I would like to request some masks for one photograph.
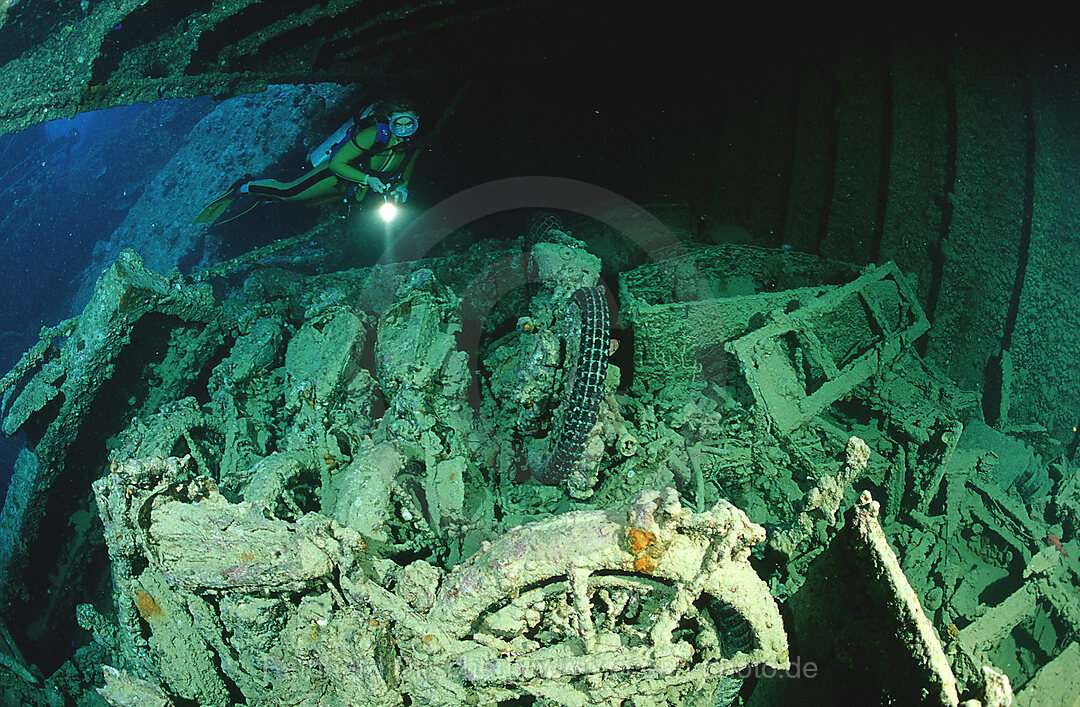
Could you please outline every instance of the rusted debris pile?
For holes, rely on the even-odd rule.
[[[45,704],[49,689],[79,696],[96,686],[113,705],[139,695],[151,705],[187,700],[210,706],[285,698],[295,704],[458,704],[532,698],[556,704],[727,705],[739,692],[748,703],[870,701],[882,694],[934,704],[1004,704],[1012,684],[1039,693],[1075,658],[1074,546],[1040,549],[1076,524],[1077,495],[1067,461],[1034,429],[1021,438],[981,426],[978,402],[923,364],[911,346],[928,325],[902,274],[892,264],[864,270],[780,251],[704,246],[661,255],[602,284],[600,259],[554,221],[505,250],[477,247],[444,257],[319,276],[255,269],[234,292],[213,294],[206,277],[158,276],[128,254],[102,277],[98,296],[76,322],[51,333],[7,379],[4,429],[28,431],[30,444],[2,517],[12,550],[0,564],[13,602],[40,621],[14,630],[14,641],[43,651],[42,635],[78,621],[85,645],[48,679],[14,651],[3,654],[10,685],[29,704]],[[586,358],[605,369],[586,371],[595,399],[563,481],[546,487],[529,478],[562,443],[567,406]],[[109,561],[108,596],[52,591],[49,581],[86,586],[95,553]],[[46,507],[101,523],[60,543],[32,530],[60,522]],[[583,327],[582,291],[607,292],[611,325]],[[29,555],[55,569],[49,578],[23,573]]]

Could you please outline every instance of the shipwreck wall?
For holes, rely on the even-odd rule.
[[[988,421],[1043,424],[1058,440],[1075,445],[1073,427],[1080,419],[1080,375],[1071,363],[1080,349],[1080,328],[1069,282],[1080,269],[1080,251],[1074,233],[1080,163],[1075,116],[1080,77],[1070,50],[1056,50],[1051,43],[999,42],[963,33],[935,38],[892,37],[889,41],[844,42],[813,47],[732,87],[717,130],[723,136],[708,215],[716,222],[742,226],[758,241],[860,263],[896,261],[911,277],[933,327],[919,351],[965,389],[982,391]]]
[[[1079,265],[1069,226],[1076,183],[1073,105],[1078,79],[1075,40],[1023,34],[1021,12],[1002,33],[987,30],[987,18],[938,16],[915,33],[869,28],[838,35],[823,16],[821,32],[769,21],[757,36],[748,22],[738,34],[694,36],[681,17],[672,28],[651,17],[644,23],[603,10],[581,10],[553,0],[539,11],[505,10],[507,22],[483,24],[495,11],[456,14],[452,5],[422,4],[372,17],[354,1],[308,12],[288,3],[229,2],[212,12],[158,13],[145,3],[118,0],[91,4],[59,3],[60,13],[44,17],[37,2],[6,3],[0,22],[0,75],[8,76],[0,119],[2,133],[76,112],[168,97],[225,96],[258,90],[269,84],[348,80],[381,89],[392,58],[394,87],[430,102],[445,133],[417,178],[432,181],[439,198],[500,176],[566,173],[641,201],[657,193],[686,201],[715,240],[733,236],[861,263],[893,260],[915,277],[918,294],[934,326],[921,351],[964,387],[987,391],[987,417],[1039,423],[1063,441],[1075,442],[1072,428],[1080,419],[1080,377],[1068,363],[1080,344],[1064,283]],[[159,240],[175,249],[192,243],[181,228]],[[570,50],[555,58],[547,49],[553,39]],[[525,88],[512,98],[503,89],[509,84]],[[671,72],[680,63],[700,70]],[[443,61],[450,46],[457,60]]]
[[[1031,225],[1025,253],[1023,284],[1017,303],[1017,315],[1011,343],[1015,370],[1014,406],[1019,409],[1018,420],[1025,414],[1069,436],[1080,418],[1076,363],[1080,347],[1080,314],[1076,301],[1076,278],[1080,268],[1080,241],[1076,233],[1080,207],[1076,195],[1080,180],[1080,136],[1075,125],[1080,103],[1075,73],[1066,72],[1058,61],[1048,61],[1032,67],[1029,77],[1034,136]]]

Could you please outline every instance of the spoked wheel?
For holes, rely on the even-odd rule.
[[[746,560],[748,547],[763,538],[763,532],[734,507],[723,503],[707,513],[694,514],[668,504],[664,517],[655,506],[643,515],[640,506],[632,507],[626,524],[599,511],[571,513],[507,533],[446,578],[433,618],[441,618],[462,644],[457,660],[466,681],[494,700],[532,695],[563,704],[600,704],[635,695],[661,696],[671,704],[714,704],[713,694],[731,689],[731,675],[760,662],[787,668],[786,638],[774,600]]]
[[[678,587],[672,582],[631,573],[601,571],[596,573],[574,572],[567,579],[549,581],[481,614],[473,640],[478,647],[462,656],[462,667],[469,680],[481,684],[520,684],[528,693],[536,680],[576,681],[596,698],[599,687],[606,698],[622,693],[644,694],[719,676],[707,668],[753,648],[752,626],[733,608],[709,594],[699,597],[683,613],[668,641],[658,640],[653,634],[660,618],[671,611],[678,600]],[[603,685],[593,678],[603,675]]]

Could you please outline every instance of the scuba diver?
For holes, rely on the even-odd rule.
[[[193,223],[224,223],[244,215],[264,201],[302,202],[314,205],[343,201],[348,205],[350,201],[361,202],[369,193],[374,192],[404,204],[408,195],[407,185],[415,163],[416,144],[412,139],[418,128],[418,114],[411,102],[403,100],[387,100],[373,104],[347,123],[308,155],[314,169],[289,182],[246,177],[233,184],[227,192],[210,203],[194,219]],[[246,194],[257,199],[253,204],[227,219],[220,220],[231,205]]]

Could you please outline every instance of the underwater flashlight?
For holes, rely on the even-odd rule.
[[[395,204],[389,201],[384,194],[384,203],[379,210],[380,215],[383,220],[388,223],[394,219],[397,213],[397,208]]]

